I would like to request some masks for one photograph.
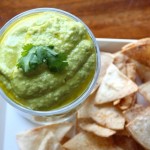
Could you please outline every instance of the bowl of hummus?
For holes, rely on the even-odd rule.
[[[91,93],[96,83],[100,68],[100,52],[94,36],[88,27],[77,17],[65,11],[53,8],[37,8],[22,13],[16,16],[9,21],[1,28],[0,33],[0,93],[2,96],[8,103],[27,116],[48,117],[70,114],[70,112],[74,112],[85,100]]]

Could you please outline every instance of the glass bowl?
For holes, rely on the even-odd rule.
[[[4,93],[2,89],[0,91],[1,96],[13,107],[23,116],[33,122],[40,124],[45,124],[56,123],[70,120],[74,120],[77,110],[84,102],[88,96],[89,96],[93,89],[97,81],[98,76],[100,71],[100,52],[99,47],[94,36],[88,27],[77,17],[65,11],[59,9],[53,8],[38,8],[30,10],[29,10],[22,13],[14,17],[10,20],[1,28],[0,32],[0,36],[2,36],[12,24],[23,18],[23,17],[37,13],[52,11],[50,12],[56,12],[66,16],[69,17],[75,21],[82,23],[86,29],[88,33],[94,44],[95,49],[96,53],[96,67],[95,71],[94,76],[88,87],[80,97],[79,97],[72,102],[60,108],[48,111],[38,111],[29,109],[18,104],[13,101]]]

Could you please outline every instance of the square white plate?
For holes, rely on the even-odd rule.
[[[18,150],[17,144],[16,141],[16,134],[32,128],[37,126],[39,125],[34,124],[27,120],[21,117],[10,105],[5,103],[0,96],[0,150]],[[118,39],[113,39],[97,38],[97,41],[100,47],[100,49],[101,51],[112,52],[112,53],[120,50],[122,46],[123,46],[128,43],[133,42],[136,40]]]

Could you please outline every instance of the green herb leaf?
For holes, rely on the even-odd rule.
[[[50,71],[55,72],[59,72],[63,70],[68,64],[67,60],[66,62],[67,56],[65,54],[61,53],[56,53],[53,46],[34,46],[31,44],[27,44],[29,45],[25,45],[23,48],[22,56],[18,61],[17,67],[22,69],[25,73],[27,73],[36,69],[39,65],[44,63],[47,64],[48,67]]]
[[[32,44],[28,44],[24,46],[23,48],[24,52],[23,50],[22,55],[23,56],[27,55],[29,51],[33,46]]]

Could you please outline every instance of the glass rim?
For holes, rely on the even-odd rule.
[[[20,105],[16,103],[8,97],[6,95],[3,91],[4,90],[0,89],[0,93],[3,98],[11,105],[16,109],[17,109],[25,113],[27,113],[31,115],[40,116],[49,116],[58,115],[62,115],[66,113],[70,112],[74,109],[75,109],[86,100],[87,97],[89,96],[93,89],[96,84],[100,70],[100,62],[101,64],[100,57],[100,50],[95,38],[93,34],[86,24],[84,22],[74,15],[70,13],[60,9],[54,8],[49,8],[43,7],[45,8],[37,8],[28,10],[19,14],[15,16],[6,23],[0,30],[0,35],[2,35],[7,28],[13,23],[19,19],[23,17],[31,14],[50,11],[59,13],[69,17],[78,22],[82,23],[86,29],[94,44],[96,53],[96,67],[94,75],[92,80],[87,88],[82,94],[73,101],[64,106],[63,106],[59,108],[47,111],[41,111],[29,109]]]

